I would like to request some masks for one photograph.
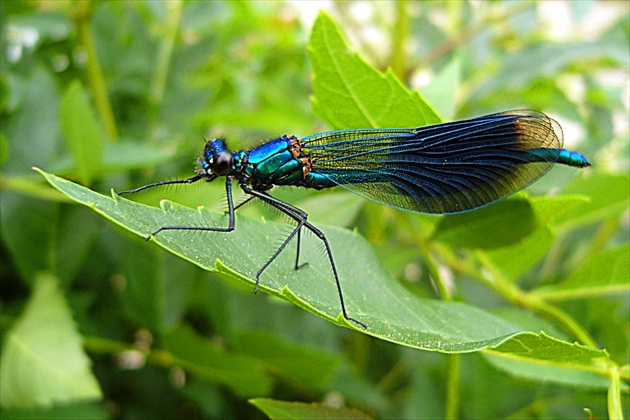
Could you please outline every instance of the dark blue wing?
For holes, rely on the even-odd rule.
[[[370,200],[399,209],[424,213],[455,213],[473,209],[494,202],[527,186],[542,176],[557,162],[575,166],[588,166],[587,160],[577,153],[562,150],[562,132],[557,122],[541,113],[530,111],[509,111],[467,120],[411,129],[374,129],[333,131],[304,138],[304,151],[312,160],[312,173],[320,175],[345,188]]]

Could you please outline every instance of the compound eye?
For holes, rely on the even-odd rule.
[[[233,158],[231,154],[227,152],[219,152],[215,157],[214,162],[212,166],[212,171],[214,174],[222,176],[227,175],[232,171],[233,162]]]

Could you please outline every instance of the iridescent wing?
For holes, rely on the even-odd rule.
[[[304,138],[303,150],[312,160],[312,172],[323,176],[354,193],[384,205],[409,211],[425,213],[457,213],[483,206],[507,196],[527,186],[545,174],[561,157],[563,143],[561,128],[554,120],[541,113],[530,111],[508,111],[467,120],[410,129],[373,129],[332,131]],[[562,160],[563,163],[579,166],[583,165]]]

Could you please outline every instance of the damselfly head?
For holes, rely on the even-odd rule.
[[[224,176],[233,171],[234,159],[232,155],[225,147],[223,140],[214,138],[206,142],[203,154],[199,161],[200,168],[197,170],[197,174],[203,176]]]

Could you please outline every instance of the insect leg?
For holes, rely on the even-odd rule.
[[[270,200],[275,202],[273,203],[267,202],[274,207],[286,214],[293,213],[301,219],[307,220],[308,214],[302,210],[290,204],[277,199],[266,192],[259,192]],[[297,270],[309,264],[307,262],[301,264],[299,263],[301,246],[301,238],[302,230],[301,228],[297,230],[297,248],[295,264],[295,269]],[[250,197],[254,199],[254,196]],[[250,200],[248,199],[246,202]]]
[[[304,267],[308,265],[308,261],[301,264],[299,262],[300,256],[301,238],[301,234],[302,230],[300,229],[297,234],[297,248],[295,264],[295,270],[297,270]]]
[[[122,191],[116,194],[121,195],[127,194],[136,193],[146,189],[155,187],[159,186],[177,184],[190,184],[200,180],[204,177],[200,175],[195,176],[187,179],[181,180],[175,180],[158,182],[139,187],[134,189]],[[211,178],[209,181],[213,180],[215,178]]]
[[[234,207],[234,210],[236,210],[248,203],[255,198],[257,198],[254,196],[250,196],[242,202]]]
[[[302,210],[297,208],[274,197],[265,192],[257,191],[245,185],[241,184],[241,188],[247,193],[257,197],[281,211],[293,219],[299,224],[296,227],[271,257],[258,272],[256,278],[256,285],[254,291],[255,294],[258,287],[260,275],[277,257],[296,234],[299,236],[302,228],[305,227],[312,232],[324,243],[333,273],[338,292],[342,313],[345,319],[354,322],[364,329],[368,329],[365,324],[353,318],[349,317],[347,313],[340,281],[330,245],[324,233],[307,221],[307,214]]]
[[[161,232],[167,230],[180,230],[203,231],[230,232],[234,230],[235,224],[235,217],[234,212],[235,208],[233,203],[231,177],[227,176],[226,179],[226,191],[228,206],[229,221],[228,226],[224,228],[220,227],[208,227],[186,226],[165,226],[161,227],[145,238],[147,240]]]

